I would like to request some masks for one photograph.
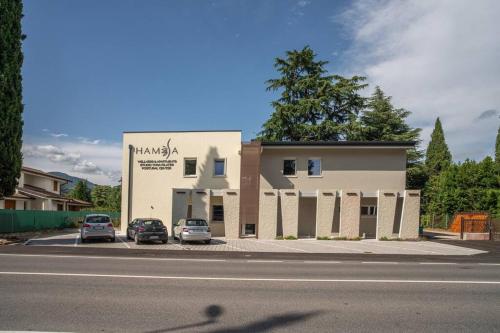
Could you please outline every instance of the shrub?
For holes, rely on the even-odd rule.
[[[297,240],[297,237],[296,237],[292,235],[287,235],[289,236],[285,236],[284,239],[287,240]]]

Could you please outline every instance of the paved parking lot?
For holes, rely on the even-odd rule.
[[[29,239],[24,245],[33,246],[60,246],[83,247],[114,248],[149,249],[188,251],[190,250],[207,251],[279,252],[296,253],[349,253],[398,254],[437,255],[471,255],[483,253],[485,251],[447,244],[425,241],[412,242],[408,241],[379,241],[375,240],[345,241],[332,240],[328,241],[312,239],[286,240],[273,240],[241,239],[227,240],[223,238],[214,238],[211,244],[204,244],[195,242],[182,244],[170,238],[168,244],[154,243],[149,243],[136,245],[133,241],[127,241],[125,235],[118,232],[116,242],[112,243],[108,241],[93,241],[82,244],[79,237],[79,233],[72,233],[42,238]]]

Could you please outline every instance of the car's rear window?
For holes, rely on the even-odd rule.
[[[108,223],[110,222],[110,218],[107,216],[90,216],[86,218],[85,222],[88,223]]]
[[[161,221],[157,220],[144,220],[144,225],[148,226],[161,227],[163,226],[163,223]]]
[[[207,222],[206,221],[201,219],[196,219],[198,220],[186,220],[186,226],[207,226]]]

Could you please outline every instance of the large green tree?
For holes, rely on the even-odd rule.
[[[23,6],[21,0],[0,0],[0,198],[14,193],[20,173],[22,162],[22,156],[21,152],[22,142],[22,129],[23,125],[22,114],[23,110],[22,97],[22,86],[21,67],[23,62],[22,41],[25,37],[22,33],[21,24]]]
[[[390,96],[386,96],[380,87],[377,86],[374,92],[368,100],[365,108],[359,120],[359,126],[356,125],[357,135],[353,135],[357,140],[374,141],[412,141],[416,143],[416,147],[407,151],[407,184],[408,188],[415,188],[419,189],[423,187],[427,178],[422,163],[423,152],[418,149],[420,141],[420,128],[413,128],[407,124],[407,117],[412,113],[402,108],[397,108],[393,106]]]
[[[90,189],[88,188],[87,181],[85,180],[79,180],[75,186],[71,191],[69,194],[69,197],[80,200],[91,202],[92,198]]]
[[[301,141],[336,140],[349,139],[352,131],[351,121],[357,118],[358,114],[364,105],[364,99],[358,92],[365,87],[364,77],[356,76],[348,78],[337,75],[329,75],[324,67],[329,63],[326,61],[316,60],[316,54],[307,46],[300,50],[286,51],[286,58],[276,58],[274,65],[280,76],[267,81],[267,91],[281,91],[280,98],[272,103],[274,111],[269,119],[265,122],[258,139],[272,141]]]
[[[435,124],[434,129],[431,135],[431,139],[428,145],[426,153],[425,165],[429,176],[432,176],[438,174],[450,166],[452,162],[452,157],[447,145],[445,141],[445,138],[440,119],[437,117]]]

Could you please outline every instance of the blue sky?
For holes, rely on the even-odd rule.
[[[424,146],[428,139],[435,117],[440,115],[455,159],[481,158],[491,153],[500,110],[499,77],[500,40],[495,32],[500,31],[495,15],[500,12],[498,2],[485,0],[474,4],[468,1],[328,1],[152,1],[86,1],[25,0],[23,30],[28,36],[24,43],[25,60],[23,70],[25,114],[25,164],[48,171],[60,170],[101,183],[115,183],[121,171],[121,135],[123,131],[146,130],[242,129],[245,141],[253,138],[272,111],[270,101],[277,96],[265,91],[265,81],[276,76],[272,60],[286,51],[310,45],[322,59],[332,61],[327,69],[334,73],[367,75],[371,87],[364,92],[368,95],[375,84],[380,84],[387,93],[394,96],[395,103],[412,111],[411,124],[423,128]],[[478,129],[481,134],[466,138],[464,134]],[[480,124],[475,130],[470,124],[475,121]]]

